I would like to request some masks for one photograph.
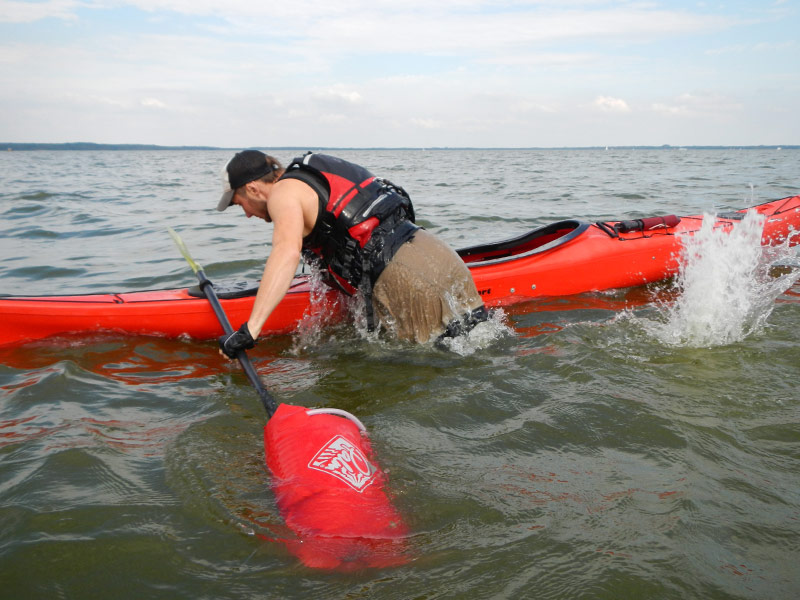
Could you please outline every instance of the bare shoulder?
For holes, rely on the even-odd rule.
[[[303,236],[308,235],[315,225],[318,211],[318,199],[316,191],[309,185],[297,179],[284,179],[275,183],[271,194],[270,203],[277,210],[293,213],[296,209],[303,222]]]

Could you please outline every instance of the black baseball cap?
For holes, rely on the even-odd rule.
[[[257,150],[244,150],[236,154],[227,164],[222,174],[223,180],[223,194],[217,206],[217,211],[224,211],[231,203],[236,189],[260,178],[272,172],[274,168],[267,159],[267,155]]]

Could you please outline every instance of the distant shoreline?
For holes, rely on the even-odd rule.
[[[312,148],[316,150],[380,150],[384,151],[421,150],[437,151],[462,150],[506,150],[510,151],[531,150],[799,150],[800,145],[750,145],[736,146],[714,145],[691,145],[683,146],[661,145],[657,146],[637,145],[624,145],[622,146],[586,146],[564,147],[404,147],[287,147],[270,147],[269,150],[287,150],[302,151]],[[63,143],[0,143],[0,150],[11,151],[172,151],[234,151],[240,149],[208,146],[165,146],[142,144],[102,144],[85,142]]]

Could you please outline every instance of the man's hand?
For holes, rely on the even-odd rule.
[[[237,352],[255,347],[255,342],[245,321],[238,330],[228,335],[224,335],[219,338],[219,344],[222,352],[230,358],[235,360]]]

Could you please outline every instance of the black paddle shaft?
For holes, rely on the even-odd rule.
[[[248,356],[244,350],[241,350],[236,353],[236,357],[240,363],[246,375],[259,394],[262,403],[267,413],[268,417],[272,417],[277,409],[277,405],[274,399],[271,395],[264,387]],[[196,271],[200,286],[211,306],[225,333],[229,335],[234,331],[220,303],[212,283],[206,276],[201,268]]]

